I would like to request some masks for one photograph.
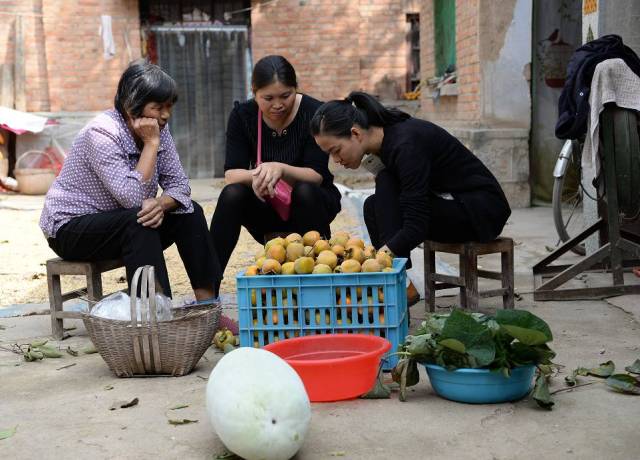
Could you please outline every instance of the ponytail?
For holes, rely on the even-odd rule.
[[[312,135],[326,134],[338,137],[350,137],[352,125],[356,124],[365,130],[372,126],[384,127],[407,119],[411,115],[394,108],[386,108],[372,96],[364,92],[353,91],[343,100],[333,100],[322,105],[315,113],[310,124]]]

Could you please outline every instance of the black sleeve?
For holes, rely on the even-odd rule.
[[[386,243],[389,249],[395,254],[408,253],[426,239],[429,220],[429,178],[431,167],[429,155],[425,155],[415,144],[405,143],[397,146],[392,154],[394,169],[400,184],[400,194],[399,199],[403,222],[402,228]]]
[[[323,185],[330,185],[333,181],[333,176],[330,172],[328,166],[329,156],[323,151],[319,147],[312,136],[308,135],[305,140],[303,148],[303,166],[308,167],[312,169],[322,176],[323,180]]]
[[[250,139],[247,131],[246,124],[241,118],[238,108],[237,107],[232,110],[228,120],[226,138],[225,162],[224,167],[225,171],[232,169],[250,169],[250,165],[252,158],[253,145]]]

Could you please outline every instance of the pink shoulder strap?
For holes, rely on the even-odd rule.
[[[258,111],[258,118],[257,139],[257,165],[261,164],[261,149],[262,127],[262,114],[260,108]]]

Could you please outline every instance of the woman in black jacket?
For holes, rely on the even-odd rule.
[[[309,96],[297,92],[297,81],[294,68],[284,57],[274,55],[262,58],[255,65],[252,76],[253,99],[235,106],[229,117],[226,142],[225,179],[227,184],[223,189],[217,203],[210,230],[223,272],[238,240],[241,226],[245,227],[258,242],[263,243],[265,234],[276,232],[294,232],[302,234],[315,229],[327,240],[330,236],[329,224],[340,210],[340,194],[333,182],[333,177],[328,168],[328,158],[315,143],[309,129],[310,120],[321,102]],[[290,217],[285,222],[265,199],[274,194],[274,188],[280,179],[292,186]],[[262,163],[257,166],[258,112],[262,112]]]
[[[412,117],[401,111],[383,107],[374,97],[362,92],[353,92],[345,99],[325,103],[317,110],[311,122],[311,130],[317,144],[338,163],[349,169],[359,168],[365,154],[371,154],[385,166],[377,175],[375,193],[366,199],[364,206],[364,217],[372,243],[378,250],[386,250],[397,256],[409,257],[410,251],[426,239],[443,242],[490,241],[499,236],[511,211],[505,196],[496,179],[486,166],[459,141],[442,128],[430,122]],[[409,304],[417,302],[416,295],[408,289]]]

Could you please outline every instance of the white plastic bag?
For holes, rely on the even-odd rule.
[[[130,296],[122,292],[117,292],[106,297],[96,304],[91,310],[91,315],[108,319],[127,321],[131,321],[131,315]],[[156,297],[156,316],[158,321],[173,320],[172,303],[171,299],[157,292]],[[137,297],[137,320],[141,322],[141,300]],[[150,310],[147,317],[149,321]]]

